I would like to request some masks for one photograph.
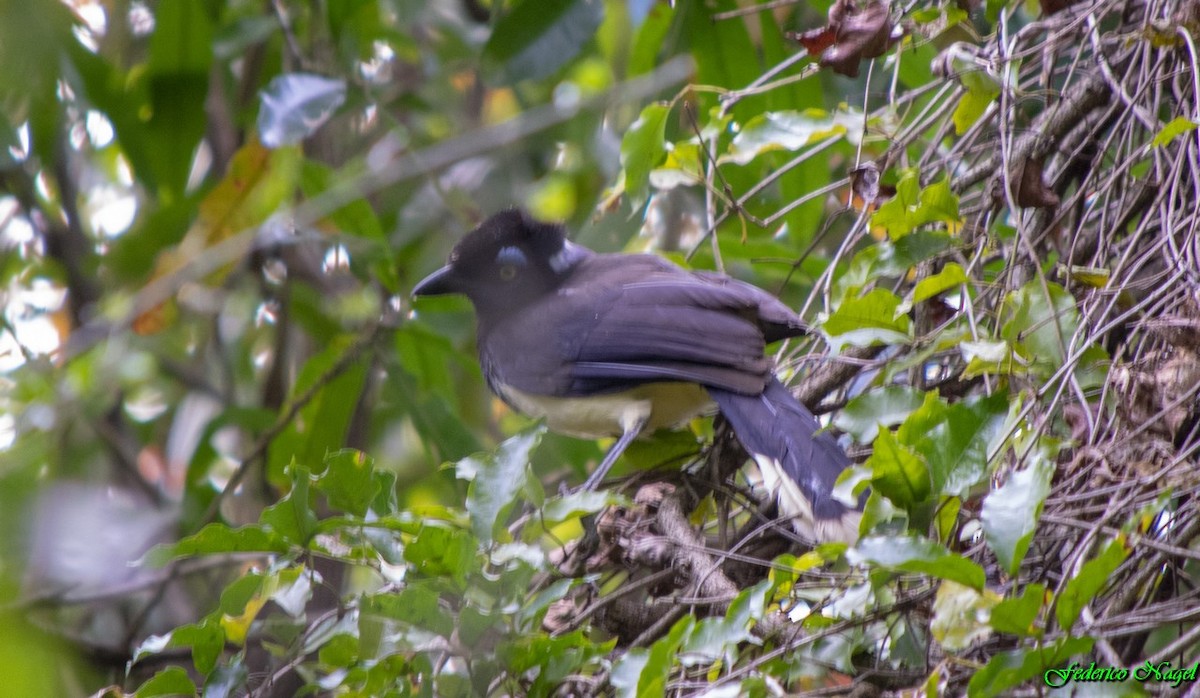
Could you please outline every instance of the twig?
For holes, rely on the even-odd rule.
[[[269,428],[260,435],[223,488],[218,492],[201,518],[201,522],[210,522],[216,519],[222,502],[226,496],[235,490],[247,474],[251,466],[265,454],[272,441],[290,425],[300,410],[334,379],[347,369],[370,347],[374,344],[383,328],[383,324],[376,324],[365,332],[339,357],[337,361],[300,395],[294,397]]]

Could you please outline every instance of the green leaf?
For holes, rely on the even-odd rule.
[[[1002,321],[1001,337],[1010,343],[1031,366],[1041,369],[1041,375],[1050,375],[1060,367],[1065,360],[1067,348],[1078,326],[1079,316],[1074,297],[1060,285],[1049,282],[1043,283],[1035,279],[1028,282],[1019,289],[1008,294],[1001,308],[1000,316]]]
[[[920,190],[920,205],[917,212],[920,216],[921,224],[937,221],[955,224],[960,222],[959,200],[950,187],[950,180],[947,175]]]
[[[447,577],[454,580],[459,586],[463,586],[468,575],[474,571],[477,542],[475,538],[465,531],[427,524],[420,530],[415,539],[404,548],[404,559],[413,564],[417,571],[429,577]]]
[[[913,535],[901,536],[881,535],[864,538],[846,552],[847,559],[853,564],[869,563],[889,569],[930,575],[943,579],[956,582],[978,590],[983,588],[986,580],[983,568],[972,561],[951,552],[931,540]]]
[[[959,264],[951,262],[946,264],[940,272],[925,278],[918,282],[913,291],[912,303],[918,303],[965,284],[968,280],[964,270]]]
[[[158,187],[157,174],[151,150],[150,134],[146,131],[142,116],[149,108],[145,80],[132,81],[116,66],[76,42],[71,42],[68,46],[73,64],[78,73],[87,99],[104,113],[112,124],[121,150],[127,157],[137,178],[152,190]],[[135,236],[144,245],[147,238],[157,239],[161,234],[159,227],[149,227],[144,235]],[[184,228],[192,216],[189,211],[188,219],[182,223]]]
[[[225,637],[219,623],[213,619],[207,619],[198,624],[182,625],[166,635],[152,636],[143,641],[133,652],[132,662],[136,663],[144,657],[156,654],[170,648],[186,647],[191,649],[193,664],[201,674],[208,675],[215,667],[225,642]]]
[[[15,154],[21,151],[20,137],[9,123],[0,120],[0,171],[11,169],[20,166],[21,158]],[[1,278],[5,280],[9,279],[9,274],[5,273]]]
[[[659,191],[665,191],[681,186],[699,185],[704,180],[702,154],[699,144],[692,142],[675,142],[671,147],[664,161],[649,173],[649,184]]]
[[[298,148],[284,148],[273,151],[266,150],[254,139],[239,148],[227,165],[226,171],[216,186],[209,189],[198,204],[198,214],[177,246],[158,254],[151,277],[156,280],[171,276],[195,262],[196,256],[225,241],[237,245],[233,249],[249,255],[253,244],[252,236],[242,234],[249,228],[262,224],[293,194],[295,178],[302,155]],[[135,330],[142,334],[148,334],[162,330],[174,314],[169,303],[142,312],[135,322]],[[229,261],[208,274],[205,281],[215,287],[235,268],[234,261]]]
[[[1107,351],[1101,345],[1093,344],[1084,349],[1080,353],[1073,376],[1084,391],[1100,390],[1110,378],[1110,370],[1113,362]]]
[[[604,16],[604,3],[600,0],[525,0],[497,22],[483,50],[484,73],[490,83],[497,84],[511,84],[527,79],[540,79],[552,75],[561,67],[576,57],[602,23]]]
[[[264,575],[252,572],[238,578],[225,587],[221,592],[217,608],[217,612],[224,615],[234,615],[243,613],[248,603],[261,592],[264,584]]]
[[[234,529],[222,523],[214,523],[206,526],[198,532],[173,544],[155,546],[142,558],[142,563],[152,566],[160,566],[174,559],[181,557],[214,553],[253,552],[264,552],[283,553],[289,549],[288,543],[273,532],[256,525],[249,525]]]
[[[924,88],[935,80],[930,67],[937,62],[938,55],[945,46],[938,43],[945,35],[938,36],[938,42],[930,41],[902,41],[897,48],[898,77],[904,86],[910,88]],[[943,26],[949,26],[957,11],[957,6],[943,6],[946,20]]]
[[[671,108],[665,103],[651,103],[644,108],[638,118],[629,128],[622,139],[621,150],[621,162],[625,172],[625,189],[634,209],[639,209],[645,200],[648,189],[650,172],[662,162],[665,156],[665,124]]]
[[[873,453],[866,463],[872,470],[872,486],[898,506],[910,511],[918,504],[926,501],[931,493],[931,483],[929,471],[923,460],[905,446],[901,445],[890,431],[885,429],[880,431],[874,443]]]
[[[205,3],[176,1],[161,3],[155,7],[155,31],[151,34],[146,76],[149,88],[150,119],[142,125],[148,137],[147,152],[159,184],[165,186],[174,196],[183,194],[191,167],[193,154],[207,128],[206,111],[196,106],[204,104],[208,91],[209,70],[212,60],[212,23],[207,13]]]
[[[888,273],[902,273],[921,262],[934,258],[954,245],[954,239],[947,231],[937,230],[924,230],[911,233],[892,242],[892,253],[891,258],[892,266],[888,269]]]
[[[222,628],[225,642],[237,645],[244,645],[251,626],[268,600],[267,587],[273,587],[277,582],[275,575],[267,576],[251,573],[237,580],[222,592],[218,611],[208,616]]]
[[[528,475],[528,466],[531,454],[539,443],[544,430],[537,428],[509,438],[492,453],[478,454],[460,460],[456,465],[458,478],[471,480],[467,496],[466,507],[471,516],[472,531],[482,542],[491,542],[494,538],[497,527],[502,526],[504,515],[521,490]]]
[[[352,449],[344,449],[331,454],[326,458],[325,469],[316,482],[315,488],[324,494],[333,509],[363,517],[380,491],[380,484],[374,476],[374,467],[373,460],[363,452]]]
[[[910,269],[920,263],[940,255],[953,245],[953,238],[945,231],[925,229],[917,231],[894,240],[883,240],[862,250],[855,255],[847,272],[838,277],[835,287],[836,296],[843,296],[852,291],[866,286],[880,277],[907,275]]]
[[[224,664],[215,668],[205,683],[204,690],[204,698],[230,698],[236,696],[247,695],[245,689],[248,678],[248,671],[246,667],[241,661],[240,656],[235,655],[228,664]]]
[[[1055,614],[1059,625],[1064,632],[1069,632],[1083,610],[1103,587],[1109,584],[1112,574],[1128,556],[1130,548],[1127,538],[1122,534],[1111,540],[1101,553],[1084,564],[1073,578],[1068,581],[1056,599]]]
[[[10,124],[18,124],[29,116],[29,101],[46,103],[54,101],[55,84],[59,77],[61,54],[69,46],[78,44],[71,37],[72,28],[78,23],[68,6],[53,0],[38,0],[31,2],[0,2],[0,62],[5,68],[0,75],[0,105]]]
[[[778,197],[781,202],[795,202],[816,191],[824,190],[834,179],[835,169],[828,167],[828,158],[814,157],[795,164],[792,152],[780,150],[758,160],[756,168],[748,168],[745,174],[760,177],[772,172],[778,176]],[[793,63],[791,67],[777,74],[773,80],[778,88],[765,92],[765,107],[769,112],[778,113],[793,109],[798,105],[827,105],[827,100],[820,79],[798,79],[806,71],[802,63]],[[763,66],[778,66],[792,56],[794,43],[786,37],[778,20],[791,21],[784,16],[765,11],[757,13],[757,41]],[[783,219],[789,240],[795,243],[794,249],[806,248],[820,229],[825,219],[824,210],[826,202],[820,197],[809,197],[807,202],[793,208]],[[861,137],[862,117],[845,125],[854,136],[842,145],[856,145]],[[835,158],[836,145],[826,153]],[[788,77],[797,80],[788,84],[782,84]]]
[[[444,637],[450,637],[454,630],[454,619],[450,616],[449,608],[441,605],[439,594],[426,584],[410,584],[398,592],[393,593],[368,595],[361,599],[361,613],[381,616],[433,632]]]
[[[1069,658],[1090,652],[1094,643],[1091,637],[1077,638],[1066,637],[1053,644],[1015,650],[994,655],[983,668],[976,672],[968,683],[968,698],[990,698],[1007,694],[1009,690],[1031,680],[1041,682],[1047,670],[1064,665]]]
[[[370,274],[377,279],[391,292],[398,292],[400,284],[396,254],[389,243],[377,214],[367,199],[357,198],[326,215],[338,230],[359,238],[356,242],[363,246],[363,251],[352,256],[352,267],[365,259]],[[345,173],[335,171],[328,166],[305,158],[300,171],[300,186],[306,198],[313,199],[330,190]],[[402,331],[416,323],[406,323],[397,330]]]
[[[394,472],[388,471],[376,471],[373,476],[376,481],[378,493],[371,506],[379,516],[394,516],[399,508],[396,489],[396,476]]]
[[[995,606],[990,616],[989,622],[993,629],[1002,632],[1031,637],[1039,637],[1043,634],[1034,624],[1041,610],[1048,602],[1046,587],[1041,584],[1028,584],[1020,596],[1005,599]]]
[[[231,22],[218,27],[213,42],[213,52],[216,59],[221,61],[232,60],[242,56],[255,46],[267,41],[280,30],[278,18],[264,15],[250,15],[235,19]],[[351,3],[338,3],[339,7]]]
[[[666,685],[678,649],[690,634],[696,623],[695,618],[689,615],[682,618],[674,624],[668,634],[659,639],[647,650],[639,648],[629,650],[613,666],[611,680],[616,696],[634,698],[649,698],[666,695]]]
[[[341,668],[351,668],[359,658],[359,639],[355,634],[341,633],[333,636],[319,646],[318,659],[320,663],[329,666]]]
[[[941,645],[950,652],[959,652],[990,636],[992,629],[986,622],[987,616],[1001,599],[996,593],[985,589],[981,591],[969,588],[947,580],[938,587],[933,606],[934,616],[930,625],[931,632]]]
[[[379,218],[366,199],[356,199],[327,214],[340,230],[365,240],[379,242],[379,246],[371,248],[374,253],[385,254],[389,251],[387,238]],[[306,197],[315,198],[335,186],[338,177],[344,175],[321,163],[306,159],[302,164],[300,175],[300,184]]]
[[[779,20],[787,20],[783,15],[778,16],[772,12],[758,12],[758,41],[761,46],[762,61],[764,66],[776,66],[788,59],[792,55],[794,43],[787,36]],[[824,104],[826,100],[820,80],[796,80],[788,84],[777,84],[776,88],[767,92],[769,110],[773,112],[785,111],[797,105],[810,104]],[[794,64],[785,70],[776,74],[775,79],[795,78],[804,74],[805,70],[802,64]],[[830,171],[825,162],[816,164],[828,175]]]
[[[862,116],[846,112],[829,113],[818,109],[808,109],[804,111],[765,112],[751,119],[733,139],[726,154],[720,157],[718,161],[744,165],[764,153],[781,150],[786,151],[795,151],[805,146],[834,138],[847,137],[853,142],[861,138]]]
[[[720,20],[713,15],[738,9],[735,0],[710,0],[706,2],[677,3],[679,19],[677,30],[696,64],[695,83],[733,89],[744,88],[758,77],[762,70],[758,49],[744,21]],[[768,111],[769,99],[764,95],[753,95],[742,100],[732,108],[732,114],[739,123],[746,123],[755,115]],[[697,113],[707,113],[715,104],[715,99],[697,91],[693,97],[698,103]]]
[[[975,93],[997,95],[1001,93],[1003,87],[999,78],[986,70],[981,68],[973,59],[963,60],[956,58],[953,63],[954,73],[961,84],[968,90]]]
[[[1000,93],[999,91],[974,90],[968,89],[961,97],[952,115],[956,135],[962,135],[974,125],[986,112],[989,107]]]
[[[134,695],[134,698],[156,698],[162,696],[195,696],[196,688],[184,668],[178,667],[169,667],[158,672],[139,687]]]
[[[985,482],[988,475],[988,446],[994,432],[1001,426],[1008,407],[1007,395],[1000,393],[982,399],[976,398],[949,405],[932,392],[926,395],[925,403],[911,414],[898,431],[898,439],[923,455],[927,464],[935,493],[966,498],[971,489]]]
[[[655,3],[651,5],[636,33],[628,60],[628,76],[633,77],[650,72],[661,64],[660,56],[662,52],[675,16],[675,10],[673,6]]]
[[[1192,131],[1197,128],[1197,124],[1189,119],[1180,116],[1167,123],[1155,136],[1151,144],[1154,147],[1162,147],[1169,144],[1176,138],[1181,135]]]
[[[264,587],[265,596],[277,605],[287,614],[296,620],[302,620],[308,603],[312,597],[314,581],[321,581],[320,576],[314,571],[299,566],[285,569],[270,577]]]
[[[885,228],[891,238],[897,239],[914,231],[921,226],[937,222],[957,226],[961,221],[957,196],[951,190],[948,175],[924,188],[920,188],[918,171],[910,169],[905,171],[897,185],[897,194],[881,205],[872,217],[872,225]]]
[[[526,598],[517,616],[521,628],[538,627],[552,604],[562,599],[574,588],[583,582],[579,579],[573,578],[563,578],[547,585]]]
[[[440,461],[457,460],[481,449],[482,445],[473,431],[464,423],[463,415],[456,413],[446,401],[436,395],[423,393],[416,386],[416,379],[406,371],[393,371],[389,376],[389,381],[399,401],[398,405],[411,420],[419,435],[421,445]],[[476,363],[470,370],[479,371]]]
[[[1032,539],[1044,501],[1049,492],[1054,469],[1053,463],[1040,452],[1035,451],[1028,460],[1028,464],[1024,469],[1011,473],[1004,485],[988,494],[982,505],[981,520],[985,540],[996,555],[1002,568],[1010,574],[1015,576]]]
[[[875,440],[880,426],[891,427],[902,423],[912,411],[921,406],[924,398],[923,392],[906,385],[889,385],[878,389],[868,391],[851,399],[844,408],[836,413],[833,423],[840,430],[851,434],[858,443],[869,443]]]
[[[594,643],[581,629],[557,636],[537,635],[519,637],[513,642],[501,646],[499,654],[513,674],[524,674],[536,677],[532,683],[522,687],[522,695],[554,695],[561,687],[565,678],[572,674],[578,674],[585,664],[604,653],[613,643]]]
[[[179,647],[191,647],[193,663],[198,671],[206,675],[210,674],[216,668],[218,659],[225,643],[225,635],[218,622],[207,620],[198,625],[188,625],[178,628],[171,633],[171,645]]]
[[[213,468],[222,462],[222,457],[216,446],[216,435],[224,428],[231,427],[251,433],[268,430],[278,417],[274,410],[229,407],[213,418],[205,425],[187,470],[184,504],[183,530],[193,530],[204,523],[199,519],[207,509],[217,494],[213,484]]]
[[[614,493],[603,491],[576,491],[569,494],[548,500],[542,510],[542,518],[548,522],[560,522],[568,519],[597,513],[606,507],[620,504],[626,500]]]
[[[947,541],[958,526],[958,515],[962,508],[962,500],[956,497],[948,497],[940,500],[932,518],[933,529],[937,540]]]
[[[837,345],[869,346],[878,343],[901,343],[909,340],[910,322],[909,316],[898,312],[902,300],[889,290],[875,289],[864,295],[845,298],[834,312],[821,323],[823,331],[832,338],[837,338]]]
[[[275,504],[266,508],[260,518],[260,523],[281,536],[284,540],[299,546],[305,546],[317,529],[317,517],[312,510],[309,494],[311,479],[310,471],[302,466],[294,466],[291,491]]]
[[[964,378],[971,378],[990,373],[1007,373],[1008,369],[1016,365],[1011,346],[1006,341],[981,339],[977,341],[963,341],[959,343],[959,352],[967,363],[964,373]]]
[[[267,475],[271,482],[285,488],[289,482],[284,475],[284,467],[293,460],[303,466],[310,467],[324,462],[328,452],[340,448],[344,443],[345,435],[362,392],[367,372],[367,362],[360,359],[342,367],[340,372],[335,372],[347,352],[354,351],[355,338],[349,334],[328,339],[325,349],[308,359],[296,380],[288,402],[309,398],[299,412],[272,444]]]
[[[757,642],[749,629],[754,622],[763,616],[767,598],[772,586],[770,580],[764,580],[754,586],[741,591],[731,603],[724,617],[712,617],[701,619],[687,637],[678,655],[680,663],[685,666],[707,665],[725,658],[731,665],[735,657],[732,650],[743,642]]]
[[[167,2],[156,8],[154,32],[151,36],[148,69],[151,74],[170,76],[207,73],[212,60],[210,21],[202,3]]]
[[[637,698],[657,698],[667,694],[667,684],[681,645],[690,637],[696,624],[695,618],[689,615],[682,618],[674,624],[668,634],[655,642],[650,648],[648,661],[638,681],[637,690]]]
[[[639,694],[637,690],[639,679],[646,670],[650,658],[648,649],[634,648],[625,652],[614,664],[610,677],[610,682],[618,698],[636,698]]]

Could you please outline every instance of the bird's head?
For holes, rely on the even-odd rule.
[[[564,226],[536,220],[524,211],[513,208],[493,214],[459,242],[449,256],[448,264],[419,282],[413,290],[413,296],[465,294],[479,311],[502,314],[520,308],[556,288],[577,264],[591,252],[566,240]]]

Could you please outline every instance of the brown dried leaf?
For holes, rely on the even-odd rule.
[[[868,208],[873,210],[896,194],[896,186],[881,184],[879,166],[873,162],[868,162],[850,172],[850,205],[856,210],[861,211]]]
[[[1171,313],[1155,318],[1147,318],[1142,324],[1150,333],[1175,347],[1192,355],[1200,345],[1200,287],[1196,287],[1181,303],[1176,305]]]
[[[898,37],[888,6],[879,0],[871,0],[861,7],[853,0],[837,0],[829,10],[827,26],[800,33],[789,32],[788,37],[798,41],[812,55],[819,55],[819,64],[847,77],[857,77],[861,61],[883,55]]]
[[[1151,352],[1140,360],[1136,368],[1121,366],[1113,371],[1113,385],[1122,397],[1118,407],[1132,425],[1145,428],[1149,433],[1168,440],[1173,439],[1187,426],[1200,382],[1200,357],[1190,348],[1180,348],[1166,352]]]
[[[1167,434],[1173,437],[1177,436],[1188,420],[1192,406],[1197,396],[1197,387],[1200,383],[1200,357],[1192,351],[1179,348],[1155,373],[1154,378]]]
[[[1044,16],[1049,16],[1059,12],[1079,2],[1079,0],[1038,0]]]
[[[1200,318],[1188,318],[1171,315],[1144,321],[1143,325],[1149,332],[1176,347],[1185,348],[1200,346]]]
[[[1057,194],[1047,187],[1043,178],[1043,171],[1044,163],[1042,159],[1029,158],[1016,168],[1016,188],[1014,192],[1015,204],[1020,207],[1043,208],[1056,208],[1060,203],[1060,199]]]
[[[1099,416],[1098,405],[1090,403],[1085,406],[1077,403],[1070,403],[1063,408],[1063,418],[1070,430],[1072,441],[1079,444],[1087,443],[1092,430],[1092,426]]]
[[[576,603],[569,599],[560,599],[551,603],[543,619],[542,626],[543,630],[551,634],[569,631],[576,626],[579,613]]]
[[[1117,407],[1129,424],[1139,427],[1150,421],[1159,409],[1152,376],[1146,371],[1127,365],[1120,365],[1115,367],[1112,373],[1113,384],[1120,398]],[[1142,363],[1146,365],[1155,365],[1160,359],[1156,354],[1147,357]]]
[[[833,46],[836,40],[836,31],[831,27],[827,25],[819,28],[801,32],[789,32],[788,36],[802,45],[811,56],[820,56],[824,51]]]
[[[1172,16],[1172,19],[1175,24],[1180,25],[1194,35],[1200,27],[1200,4],[1193,2],[1181,3],[1179,7]]]

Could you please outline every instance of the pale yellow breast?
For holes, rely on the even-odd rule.
[[[517,410],[532,417],[544,419],[551,430],[571,436],[592,439],[619,435],[645,417],[649,419],[644,429],[647,433],[658,429],[674,427],[700,415],[709,409],[712,403],[705,389],[697,384],[674,382],[645,384],[624,392],[585,397],[555,397],[529,394],[509,387],[501,389],[503,399]]]

